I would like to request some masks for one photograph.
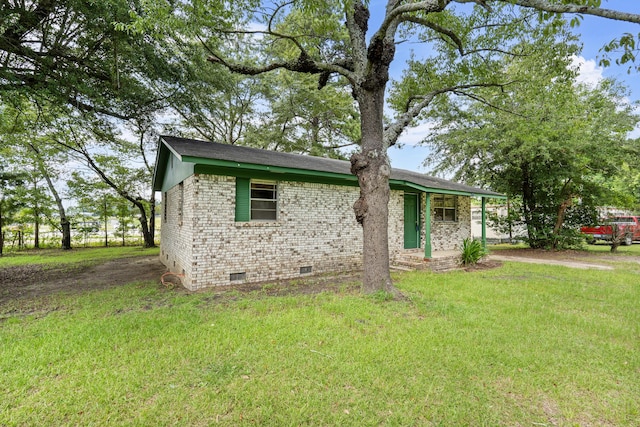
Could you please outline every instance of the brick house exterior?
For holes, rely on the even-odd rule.
[[[356,222],[352,207],[359,196],[357,178],[349,173],[349,162],[164,136],[160,140],[153,188],[162,193],[161,261],[173,272],[181,275],[184,286],[191,290],[212,286],[286,279],[330,272],[356,270],[362,267],[362,229]],[[392,258],[408,248],[424,248],[426,258],[432,251],[456,249],[471,232],[470,197],[501,197],[496,193],[406,171],[393,170],[390,182],[392,191],[389,206],[389,250]],[[427,220],[424,214],[428,204],[431,214]]]

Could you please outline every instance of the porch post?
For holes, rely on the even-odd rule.
[[[425,193],[425,222],[424,226],[425,234],[425,241],[424,248],[425,252],[424,257],[425,259],[429,259],[432,257],[431,236],[431,193]]]
[[[485,251],[486,251],[487,246],[486,237],[486,198],[482,196],[481,201],[481,234],[482,246]]]

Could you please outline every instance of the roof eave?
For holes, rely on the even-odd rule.
[[[350,183],[350,185],[357,185],[358,180],[356,176],[349,173],[333,172],[281,166],[276,166],[211,158],[196,156],[182,155],[175,149],[161,135],[153,180],[154,191],[160,191],[166,170],[167,161],[170,153],[176,156],[180,161],[197,165],[209,166],[247,171],[252,171],[273,174],[290,175],[300,177],[326,178]],[[455,190],[424,186],[410,181],[390,178],[389,182],[391,186],[407,188],[430,193],[449,194],[485,198],[507,199],[507,196],[491,192],[484,193],[475,191]]]

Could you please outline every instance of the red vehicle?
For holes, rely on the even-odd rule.
[[[621,240],[622,244],[627,246],[631,245],[634,241],[640,241],[640,216],[618,216],[610,218],[604,225],[599,225],[591,227],[581,227],[581,233],[586,234],[587,236],[587,241],[592,244],[597,240],[602,240],[611,241],[613,236],[617,235]],[[613,227],[617,227],[617,233],[614,233]]]

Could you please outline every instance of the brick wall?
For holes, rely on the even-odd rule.
[[[183,269],[188,277],[183,282],[186,287],[193,290],[208,286],[272,280],[305,276],[300,269],[311,267],[311,274],[350,270],[361,268],[362,229],[355,220],[352,207],[359,194],[358,187],[291,182],[278,182],[278,221],[235,222],[235,177],[195,175],[184,181],[183,226],[176,225],[179,192],[176,186],[167,193],[168,218],[162,229],[162,260],[172,271],[179,272]],[[230,275],[244,272],[244,280],[230,280]],[[193,229],[191,234],[185,232],[187,228]],[[190,266],[187,260],[191,256]],[[185,239],[192,239],[190,244]]]
[[[189,218],[193,217],[192,194],[194,190],[194,181],[192,177],[185,180],[182,184],[174,186],[163,195],[163,212],[160,249],[160,259],[173,273],[184,274],[183,284],[190,289],[190,279],[192,272],[192,240],[193,232]]]
[[[185,275],[183,283],[187,288],[194,290],[209,286],[236,284],[301,277],[311,274],[361,269],[362,257],[362,228],[356,222],[352,208],[359,195],[359,187],[282,181],[278,183],[278,221],[265,221],[235,222],[235,177],[208,175],[193,175],[173,188],[166,193],[167,218],[162,227],[161,238],[161,260],[173,272]],[[432,223],[433,250],[452,249],[457,242],[457,237],[470,230],[469,199],[460,197],[459,202],[459,223]],[[392,258],[403,249],[403,218],[404,200],[402,191],[392,191],[389,206],[389,250]],[[310,268],[312,273],[301,273],[301,268]],[[424,213],[424,195],[421,208]],[[232,275],[241,280],[231,280]]]

